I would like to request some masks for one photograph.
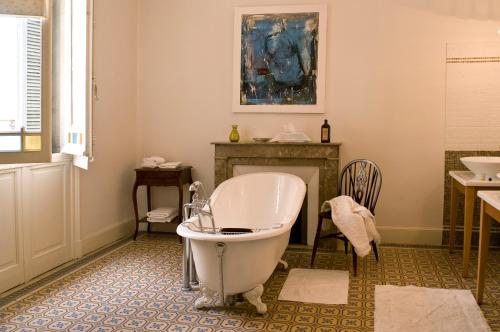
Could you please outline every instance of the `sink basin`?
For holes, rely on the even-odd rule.
[[[471,171],[474,173],[477,179],[491,181],[500,179],[500,157],[486,156],[477,156],[475,157],[466,157],[460,158],[461,162]]]

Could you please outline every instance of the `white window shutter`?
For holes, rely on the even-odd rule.
[[[73,0],[71,4],[73,34],[72,37],[73,40],[71,50],[71,75],[72,89],[71,93],[72,97],[70,121],[67,121],[62,152],[74,155],[74,165],[81,168],[88,169],[88,162],[92,160],[92,143],[91,139],[92,135],[92,106],[93,100],[92,96],[93,68],[92,62],[93,16],[93,2],[90,0]],[[80,43],[83,39],[87,43]]]
[[[25,84],[26,102],[24,114],[25,118],[23,122],[27,132],[41,132],[41,103],[42,99],[41,92],[41,74],[42,70],[41,47],[41,21],[34,19],[28,19],[26,25],[26,37],[27,45],[26,50],[27,54],[26,59],[26,77]]]

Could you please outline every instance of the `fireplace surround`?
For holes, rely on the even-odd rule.
[[[303,228],[307,231],[307,244],[312,245],[317,225],[317,213],[322,202],[335,196],[338,190],[339,157],[340,143],[268,143],[246,142],[235,143],[223,142],[214,142],[215,150],[215,187],[225,180],[234,176],[247,173],[261,171],[275,171],[291,173],[302,178],[308,186],[307,202],[308,208],[307,228]]]

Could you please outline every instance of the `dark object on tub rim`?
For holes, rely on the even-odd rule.
[[[237,233],[235,234],[248,233],[252,233],[253,231],[252,229],[246,228],[222,228],[221,230],[220,228],[220,232],[224,234],[225,233],[232,234]]]

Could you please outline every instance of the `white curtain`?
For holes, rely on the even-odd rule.
[[[45,0],[0,0],[0,14],[12,15],[33,16],[44,16],[44,6]]]

